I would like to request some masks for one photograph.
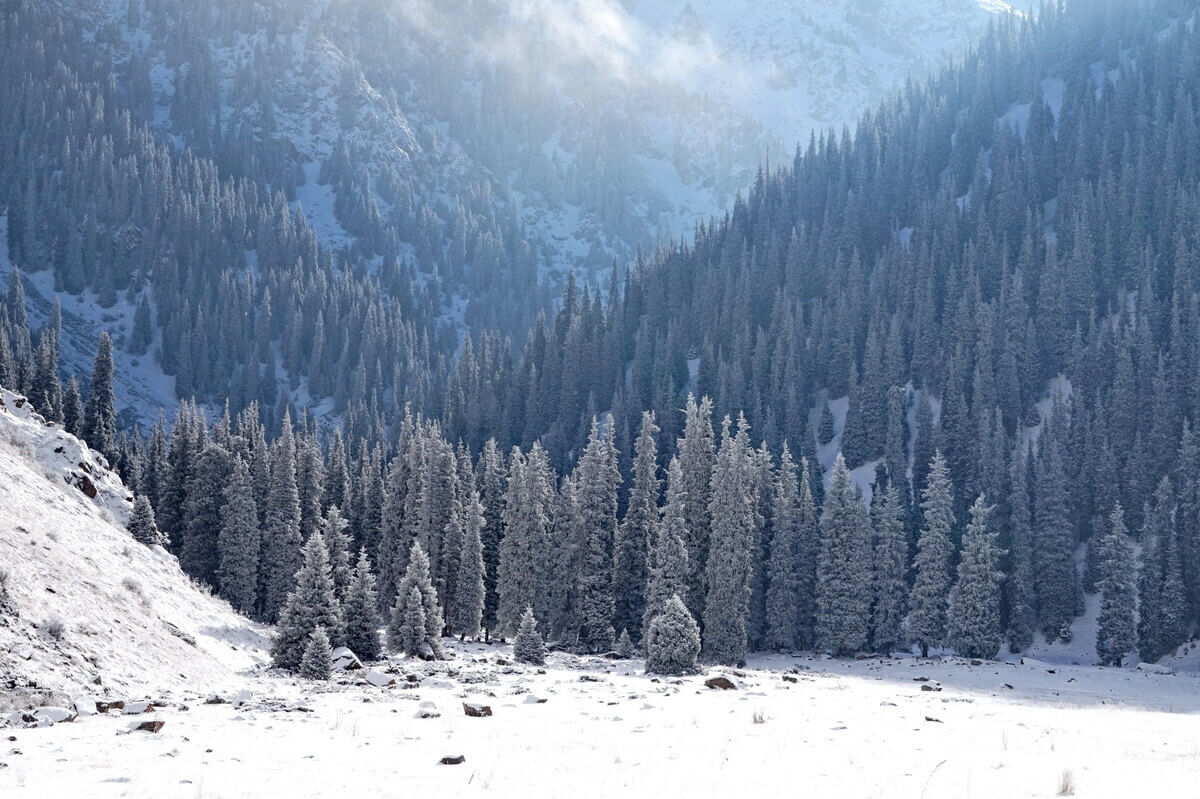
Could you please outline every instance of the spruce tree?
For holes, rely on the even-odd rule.
[[[995,658],[1003,639],[1000,621],[1001,587],[1003,576],[1000,570],[1001,552],[997,544],[997,533],[990,527],[989,516],[993,508],[985,505],[981,494],[969,510],[971,519],[965,531],[955,585],[951,593],[948,610],[946,639],[949,646],[966,658]]]
[[[343,607],[345,645],[364,661],[378,660],[382,652],[379,631],[383,623],[378,607],[375,579],[365,550],[361,550],[353,571]]]
[[[1070,626],[1075,614],[1078,592],[1074,561],[1075,533],[1068,511],[1066,477],[1058,443],[1054,439],[1053,430],[1047,430],[1042,434],[1050,439],[1044,445],[1037,473],[1034,519],[1034,579],[1040,628],[1048,640],[1070,640],[1071,632]]]
[[[224,501],[220,511],[221,524],[218,539],[219,562],[217,570],[218,594],[228,600],[235,610],[251,616],[257,607],[261,540],[253,489],[248,468],[242,460],[234,458],[232,476],[223,491]]]
[[[1123,509],[1118,501],[1109,517],[1105,532],[1098,542],[1098,565],[1099,575],[1096,587],[1101,596],[1096,645],[1097,654],[1102,664],[1120,666],[1125,655],[1131,651],[1137,643],[1136,616],[1136,567],[1133,546],[1127,534]]]
[[[482,623],[489,636],[497,626],[497,612],[499,605],[497,585],[503,527],[503,513],[506,478],[504,458],[493,437],[486,442],[477,464],[480,499],[483,508],[484,524],[481,535],[483,545],[485,597]]]
[[[1027,476],[1028,452],[1023,446],[1014,453],[1010,470],[1010,490],[1008,505],[1011,560],[1011,571],[1006,582],[1008,617],[1007,638],[1010,652],[1021,652],[1032,644],[1036,623],[1036,615],[1034,595],[1033,539]]]
[[[577,470],[579,474],[578,507],[576,518],[581,533],[576,539],[582,542],[582,574],[578,575],[578,604],[580,615],[579,642],[588,652],[604,651],[612,645],[615,635],[612,622],[614,609],[612,551],[617,523],[617,491],[620,479],[615,448],[610,434],[600,435],[597,419],[593,418],[591,432]]]
[[[839,455],[836,459],[820,522],[821,544],[817,577],[815,638],[818,646],[838,656],[848,655],[860,649],[867,643],[870,606],[871,570],[871,534],[870,523],[859,493],[853,483],[844,459]]]
[[[700,617],[705,609],[705,583],[711,532],[710,506],[713,486],[712,481],[716,450],[712,421],[712,401],[705,396],[698,404],[690,394],[686,402],[684,435],[677,443],[677,454],[682,472],[687,536],[688,561],[691,572],[687,594],[683,597],[693,617]]]
[[[696,658],[700,651],[700,632],[697,624],[678,595],[673,595],[650,623],[645,640],[646,668],[647,673],[669,676],[679,676],[696,672],[697,667]]]
[[[654,616],[660,612],[672,595],[686,595],[690,573],[686,540],[686,509],[684,481],[678,459],[672,458],[668,468],[666,498],[648,556],[648,576],[642,629],[647,631]]]
[[[812,471],[808,459],[802,458],[800,464],[797,557],[797,585],[799,604],[797,612],[798,632],[797,644],[801,649],[815,646],[817,603],[818,572],[822,543],[819,506],[813,495]]]
[[[138,494],[134,501],[127,529],[136,542],[149,546],[159,546],[165,543],[162,535],[156,526],[154,513],[149,501],[144,495]]]
[[[525,608],[548,608],[542,564],[548,554],[549,515],[553,494],[543,450],[535,444],[528,458],[515,447],[509,460],[510,467],[503,511],[504,534],[500,546],[497,588],[499,602],[497,614],[496,633],[502,637],[515,635]]]
[[[292,588],[302,545],[300,529],[300,505],[296,480],[294,443],[289,415],[285,412],[282,434],[273,447],[270,468],[270,484],[262,543],[263,561],[263,609],[265,618],[269,621],[277,618],[285,597]]]
[[[940,452],[935,452],[922,495],[923,524],[914,561],[915,581],[909,597],[910,613],[909,620],[910,638],[920,647],[922,656],[928,656],[929,648],[941,645],[945,639],[947,599],[951,587],[950,562],[953,555],[953,498],[946,462]]]
[[[656,436],[659,431],[653,412],[646,411],[642,416],[641,431],[635,445],[634,482],[629,495],[625,516],[617,530],[613,559],[614,629],[627,630],[636,641],[641,639],[647,576],[647,549],[656,537],[659,512],[658,503],[660,484],[658,473]]]
[[[1139,586],[1140,611],[1138,629],[1138,647],[1140,657],[1145,661],[1154,662],[1175,650],[1186,638],[1186,597],[1183,590],[1180,561],[1174,519],[1174,503],[1169,479],[1164,476],[1154,494],[1154,503],[1147,502],[1143,514],[1142,546],[1142,568]]]
[[[527,607],[522,615],[521,621],[513,643],[513,658],[518,662],[534,665],[543,665],[545,658],[545,650],[542,637],[538,631],[537,621],[531,606]]]
[[[299,667],[310,637],[318,627],[335,631],[334,640],[340,639],[342,623],[340,609],[334,594],[324,541],[319,533],[315,533],[303,547],[303,566],[297,572],[294,579],[295,587],[289,594],[280,613],[276,639],[272,647],[273,664],[277,667],[294,671]]]
[[[707,569],[703,646],[706,658],[716,663],[738,664],[746,653],[753,548],[756,522],[753,489],[753,462],[744,425],[735,436],[730,430],[730,419],[726,417],[723,424],[722,441],[713,472],[710,506],[711,532]]]
[[[217,571],[220,560],[219,535],[222,527],[221,510],[233,462],[228,452],[216,443],[209,443],[201,452],[194,465],[184,507],[183,522],[184,539],[179,557],[181,566],[189,575],[210,585],[217,585]]]
[[[875,537],[872,590],[871,631],[871,646],[876,652],[889,653],[903,644],[905,637],[903,626],[907,608],[908,588],[906,575],[908,570],[908,542],[903,519],[904,510],[896,484],[890,480],[885,488],[878,486],[873,497],[872,520]]]
[[[616,642],[615,649],[618,656],[625,659],[632,659],[636,654],[636,649],[631,637],[626,629],[623,629]]]
[[[83,405],[77,378],[73,375],[68,378],[63,397],[63,426],[66,431],[77,436],[81,436],[84,417]]]
[[[303,652],[299,666],[299,675],[303,678],[316,681],[328,681],[332,675],[332,651],[329,637],[324,626],[318,626],[311,634]]]
[[[795,465],[786,442],[782,451],[780,467],[774,493],[772,535],[769,547],[770,560],[767,568],[766,619],[766,648],[783,651],[794,650],[799,644],[801,599],[800,590],[800,551],[801,523],[800,490]]]
[[[462,548],[459,556],[458,572],[454,585],[454,595],[451,603],[454,629],[464,638],[477,638],[480,634],[484,608],[485,591],[483,547],[481,536],[484,519],[477,492],[471,487],[461,508],[464,515]]]
[[[84,439],[92,449],[104,455],[110,463],[115,462],[116,448],[116,418],[114,384],[115,368],[112,355],[112,342],[107,332],[103,332],[100,337],[93,369],[89,393],[86,401],[82,432]]]
[[[388,647],[394,651],[401,651],[410,656],[428,656],[438,660],[442,658],[441,637],[443,625],[442,612],[431,580],[429,559],[419,541],[413,544],[405,574],[398,587],[396,602],[392,609],[391,622],[388,629]],[[420,626],[413,626],[419,618]]]
[[[325,512],[320,528],[328,549],[328,555],[335,594],[339,602],[344,601],[352,579],[350,540],[347,534],[348,522],[343,516],[338,506],[332,504]]]

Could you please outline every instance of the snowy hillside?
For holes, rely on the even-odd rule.
[[[19,395],[0,390],[0,546],[0,680],[8,694],[8,703],[22,705],[31,699],[126,690],[144,693],[184,686],[200,691],[228,684],[235,670],[247,668],[263,660],[264,632],[184,577],[173,555],[135,543],[123,526],[131,505],[128,492],[99,456],[56,426],[46,424]]]

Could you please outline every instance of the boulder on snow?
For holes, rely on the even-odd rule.
[[[444,756],[438,763],[442,765],[458,765],[465,762],[465,756],[461,755],[457,755],[453,756]]]
[[[165,722],[160,720],[133,721],[130,725],[130,731],[143,731],[153,733],[157,733],[165,726]]]
[[[491,717],[493,714],[490,706],[479,703],[472,703],[464,702],[462,706],[466,715],[470,717]]]
[[[1176,672],[1171,668],[1164,665],[1141,662],[1137,665],[1136,670],[1140,672],[1164,675],[1172,675]]]
[[[547,702],[547,698],[532,694],[528,694],[523,701],[526,704],[543,704]]]
[[[96,711],[99,713],[108,713],[115,710],[123,710],[125,706],[125,702],[122,700],[101,700],[96,702]]]
[[[397,681],[394,676],[374,670],[367,670],[362,678],[368,683],[377,687],[385,687],[395,685]]]
[[[704,685],[710,689],[729,690],[737,689],[737,685],[733,681],[726,677],[722,676],[715,676],[705,680]]]
[[[34,719],[36,723],[48,722],[51,724],[73,721],[77,716],[76,712],[67,708],[50,706],[38,708],[33,713]]]
[[[124,704],[123,713],[126,715],[136,715],[150,712],[156,708],[150,701],[135,701]]]
[[[98,701],[94,696],[84,696],[74,700],[72,706],[77,716],[91,716],[96,714]]]
[[[364,668],[363,664],[356,654],[347,647],[338,647],[332,651],[332,667],[333,671],[345,671],[360,670]]]
[[[920,690],[926,692],[939,692],[943,690],[940,684],[936,682],[926,682],[921,684]]]

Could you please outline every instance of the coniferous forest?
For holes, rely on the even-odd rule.
[[[141,542],[166,544],[187,573],[249,616],[280,625],[274,660],[288,669],[321,674],[331,645],[439,657],[444,636],[517,639],[524,662],[539,662],[546,644],[590,654],[641,646],[665,671],[686,671],[701,661],[736,665],[752,650],[952,652],[979,659],[1071,637],[1089,601],[1100,603],[1097,653],[1105,663],[1160,659],[1193,636],[1200,618],[1200,68],[1195,3],[1182,0],[1047,4],[1031,15],[1002,17],[964,58],[865,114],[854,129],[818,132],[785,164],[767,164],[727,214],[600,273],[572,274],[552,300],[516,225],[463,203],[446,231],[409,185],[389,185],[386,209],[355,195],[352,149],[343,148],[322,168],[340,188],[337,218],[363,244],[331,252],[288,202],[298,180],[288,154],[273,147],[269,123],[222,120],[218,75],[195,66],[173,111],[174,140],[153,129],[147,66],[133,54],[112,69],[113,30],[88,39],[51,2],[9,0],[0,14],[0,194],[13,273],[0,314],[0,380],[107,457],[139,499],[131,529]],[[22,279],[50,274],[56,291],[134,310],[130,327],[99,341],[93,371],[75,375],[60,367],[61,318],[29,321]],[[119,417],[112,348],[139,356],[173,378],[178,406]],[[172,1],[131,3],[129,25],[177,25],[180,49],[223,18]],[[485,310],[464,326],[447,322],[444,302],[467,285]],[[425,240],[417,254],[446,268],[420,280],[398,241]]]

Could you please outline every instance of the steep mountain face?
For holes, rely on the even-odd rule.
[[[652,39],[648,66],[692,91],[742,112],[789,145],[808,140],[809,134],[851,123],[907,79],[921,80],[939,69],[950,58],[960,58],[998,16],[1014,11],[1003,0],[851,0],[765,0],[624,0],[624,5]]]
[[[59,427],[40,418],[23,396],[0,390],[0,504],[4,509],[0,526],[0,695],[21,707],[34,695],[71,699],[83,694],[104,694],[114,690],[156,691],[185,686],[196,691],[211,690],[227,683],[235,671],[265,660],[265,632],[187,579],[175,559],[160,548],[138,544],[124,528],[130,509],[130,493],[98,454]]]

